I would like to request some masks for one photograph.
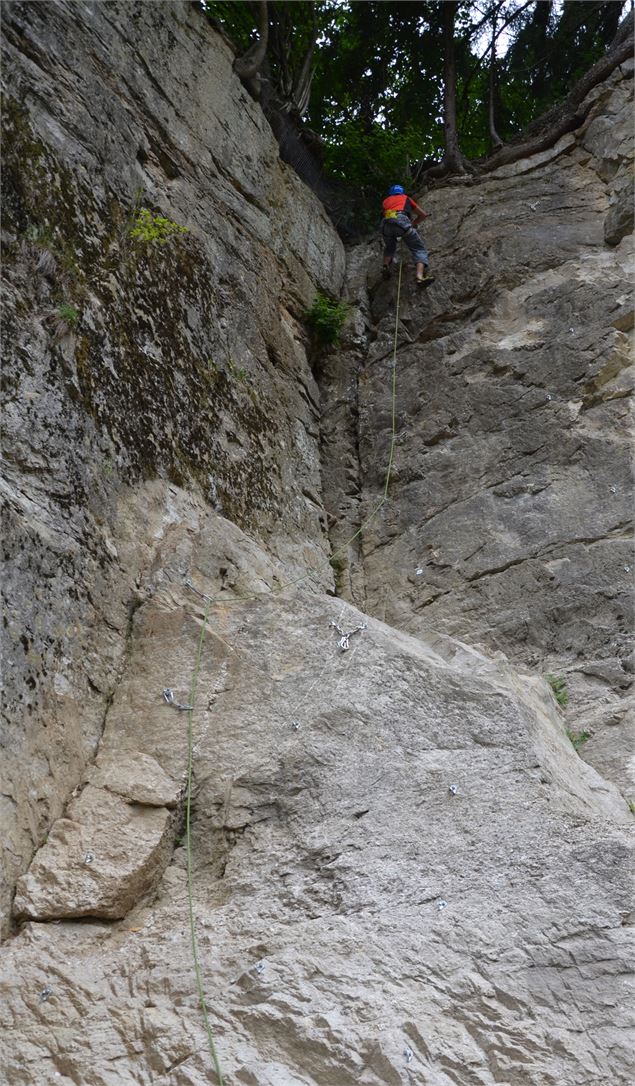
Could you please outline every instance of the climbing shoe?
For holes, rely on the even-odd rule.
[[[427,286],[434,282],[434,276],[430,275],[427,275],[422,278],[417,277],[415,281],[418,286]]]
[[[386,265],[383,265],[382,270],[382,278],[387,281],[390,277],[390,267]]]

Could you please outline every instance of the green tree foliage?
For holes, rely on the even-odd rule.
[[[314,81],[308,119],[325,142],[325,164],[333,176],[351,182],[361,189],[376,190],[385,186],[392,179],[407,180],[410,162],[436,154],[442,146],[442,56],[439,49],[439,27],[434,19],[438,5],[416,1],[406,3],[355,3],[342,5],[339,16],[328,29],[320,50],[320,61]]]
[[[444,102],[449,4],[436,0],[314,0],[270,0],[268,7],[269,32],[265,80],[281,106],[309,126],[321,139],[325,172],[329,177],[354,187],[362,203],[394,181],[410,185],[413,163],[440,162],[445,153]],[[483,157],[491,148],[492,134],[506,142],[566,94],[574,82],[604,53],[613,38],[626,5],[620,0],[564,0],[458,0],[453,8],[452,35],[456,89],[456,123],[460,153],[468,159]],[[241,51],[257,40],[260,5],[252,0],[207,0],[206,11],[220,22]]]
[[[316,43],[321,26],[329,21],[329,11],[337,6],[335,1],[313,3],[309,0],[268,0],[269,38],[264,69],[268,91],[274,95],[281,107],[302,117],[308,106],[311,82],[315,69],[314,57]],[[259,18],[259,0],[208,0],[203,5],[207,14],[225,29],[240,52],[244,52],[256,41]]]
[[[624,5],[618,1],[600,2],[567,0],[559,10],[551,0],[541,0],[519,15],[514,26],[514,40],[507,54],[499,63],[499,103],[502,134],[508,137],[520,131],[531,121],[564,97],[572,86],[606,50],[615,36]]]
[[[344,303],[333,301],[319,291],[311,308],[305,315],[307,323],[313,332],[318,347],[329,347],[337,342],[349,311],[349,306]]]

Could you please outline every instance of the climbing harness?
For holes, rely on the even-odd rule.
[[[193,717],[203,650],[209,614],[215,604],[241,603],[261,598],[262,593],[237,597],[230,600],[225,597],[211,597],[199,591],[187,578],[183,585],[206,602],[197,647],[188,704],[177,703],[173,689],[167,686],[163,691],[163,697],[167,705],[187,713],[187,760],[185,794],[185,817],[186,885],[190,938],[198,998],[208,1042],[209,1050],[219,1085],[223,1086],[223,1076],[209,1018],[209,1012],[204,990],[198,948],[193,900],[193,875],[191,823],[194,744],[193,739]],[[397,292],[391,369],[391,434],[387,469],[381,498],[353,535],[331,555],[331,562],[340,557],[374,520],[388,499],[388,491],[392,475],[396,440],[396,365],[402,273],[403,264],[400,260]],[[347,633],[339,623],[331,622],[341,635],[338,645],[343,652],[348,650],[350,636],[368,627],[365,622]],[[270,594],[277,595],[311,578],[314,574],[310,571],[270,590]],[[301,727],[295,710],[291,726],[296,732]],[[265,968],[261,961],[255,968],[258,974]]]

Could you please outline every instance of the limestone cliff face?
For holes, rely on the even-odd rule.
[[[271,130],[232,72],[233,55],[191,4],[9,4],[3,5],[5,105],[4,267],[8,292],[4,329],[14,360],[5,365],[5,528],[10,616],[6,637],[8,784],[3,790],[3,835],[10,877],[21,871],[95,752],[120,665],[125,659],[134,611],[167,572],[157,553],[178,524],[216,511],[264,541],[270,554],[284,559],[285,576],[312,568],[319,584],[330,584],[318,445],[318,392],[307,359],[302,317],[318,286],[337,294],[343,281],[344,251],[320,204],[279,159]],[[148,207],[189,230],[165,244],[132,239],[138,208]],[[232,554],[220,554],[212,574],[225,586],[235,582]],[[183,557],[178,576],[188,575],[188,557]]]
[[[336,573],[338,600],[328,554],[355,530],[381,485],[388,446],[388,368],[395,285],[377,283],[378,247],[360,245],[350,255],[345,287],[354,305],[345,349],[326,360],[318,387],[309,363],[304,314],[318,287],[337,296],[344,283],[344,252],[319,203],[279,159],[270,128],[232,74],[232,53],[191,3],[4,3],[6,336],[15,354],[6,366],[4,522],[8,562],[2,800],[5,944],[0,965],[0,1065],[11,1084],[202,1086],[215,1081],[198,1006],[190,949],[182,809],[188,718],[174,703],[187,704],[208,596],[221,599],[209,610],[194,710],[193,890],[202,972],[226,1086],[592,1086],[633,1081],[626,985],[632,916],[627,805],[617,789],[575,753],[543,672],[563,669],[594,722],[623,710],[625,619],[610,611],[624,596],[626,493],[623,346],[629,326],[627,153],[621,143],[627,72],[602,89],[588,126],[546,162],[527,162],[474,188],[448,187],[431,196],[429,241],[440,278],[424,299],[405,288],[399,333],[397,470],[389,502]],[[189,229],[163,244],[130,236],[141,206]],[[591,659],[618,675],[601,704],[592,699]]]
[[[414,634],[432,627],[508,656],[538,673],[565,676],[569,691],[568,727],[591,735],[582,753],[632,797],[635,793],[633,710],[633,576],[630,396],[632,389],[633,270],[632,167],[633,65],[594,92],[595,102],[584,126],[549,152],[499,170],[480,183],[446,186],[420,198],[431,218],[423,225],[437,279],[424,295],[416,294],[407,265],[398,338],[397,444],[390,505],[355,545],[339,574],[342,591],[364,609]],[[381,492],[389,442],[393,313],[397,284],[378,281],[378,249],[373,245],[352,252],[346,290],[359,308],[346,353],[332,359],[323,384],[325,468],[335,545],[349,539]]]

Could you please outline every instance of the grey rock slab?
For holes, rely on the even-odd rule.
[[[178,783],[167,775],[152,756],[141,752],[121,752],[111,751],[98,754],[95,764],[88,772],[88,781],[95,787],[105,789],[118,795],[130,803],[152,806],[174,808],[177,804],[181,790]]]
[[[627,989],[632,898],[626,804],[573,751],[554,703],[541,684],[448,639],[416,640],[338,601],[299,592],[216,607],[211,614],[194,715],[193,889],[202,974],[221,1063],[227,1082],[329,1086],[439,1083],[592,1086],[601,1078],[625,1085],[633,1074]],[[197,1004],[190,953],[183,849],[177,848],[152,904],[143,904],[114,926],[28,923],[7,946],[0,968],[1,1056],[18,1086],[37,1068],[44,1079],[62,1064],[69,1078],[117,1086],[127,1079],[147,1083],[180,1060],[179,1073],[188,1086],[203,1086],[212,1074]],[[108,743],[138,741],[147,716],[123,711],[148,689],[148,667],[160,667],[169,654],[158,614],[189,607],[165,594],[145,606],[155,613],[136,629],[135,650],[108,723]],[[187,744],[167,706],[146,742],[177,764]],[[172,659],[193,659],[200,635],[196,622],[181,620]],[[347,629],[367,623],[342,653],[333,621]],[[38,997],[47,984],[53,991],[44,1003]]]
[[[70,805],[67,814],[54,823],[46,841],[36,854],[27,873],[18,880],[13,910],[18,919],[52,920],[73,917],[121,918],[146,895],[154,889],[169,859],[172,843],[173,815],[165,808],[129,803],[105,789],[89,784]]]
[[[379,251],[367,243],[351,251],[349,295],[366,321],[368,346],[330,357],[323,392],[324,476],[332,547],[343,550],[338,591],[363,609],[411,633],[423,634],[431,627],[537,671],[570,675],[575,691],[569,714],[584,718],[594,737],[586,755],[630,796],[632,787],[626,768],[632,744],[615,729],[602,742],[598,734],[632,689],[632,674],[626,666],[634,621],[632,602],[632,435],[631,430],[633,237],[627,222],[606,245],[604,222],[627,190],[632,214],[632,76],[619,71],[595,94],[587,123],[540,162],[540,156],[485,177],[471,186],[449,184],[420,197],[430,215],[424,229],[437,279],[423,297],[414,290],[406,257],[397,333],[394,460],[387,501],[369,524],[364,524],[383,495],[392,436],[392,363],[397,282],[381,283]],[[602,660],[607,682],[578,679],[590,661]],[[350,403],[348,427],[341,421]],[[348,470],[337,473],[343,457]]]
[[[382,493],[390,444],[394,282],[380,283],[376,242],[351,252],[347,296],[356,306],[344,330],[343,349],[313,371],[303,319],[318,286],[336,296],[344,279],[344,250],[318,202],[279,158],[270,127],[232,72],[233,53],[194,4],[4,4],[7,342],[4,501],[9,570],[8,691],[2,808],[7,917],[16,875],[15,923],[0,960],[0,1064],[11,1083],[204,1086],[213,1078],[191,959],[186,862],[173,808],[188,766],[188,717],[163,700],[166,686],[187,703],[197,669],[192,720],[192,896],[204,986],[226,1081],[253,1086],[518,1086],[630,1084],[634,1078],[628,981],[632,957],[631,814],[616,788],[576,753],[565,729],[595,732],[580,751],[621,783],[628,689],[630,488],[628,418],[631,244],[619,219],[612,247],[604,239],[630,164],[627,67],[596,92],[587,125],[547,157],[475,186],[441,187],[421,202],[433,213],[424,230],[438,278],[423,298],[405,277],[398,334],[397,429],[391,498],[348,546]],[[164,247],[133,244],[129,223],[142,203],[190,229]],[[573,700],[561,716],[542,675],[566,673]],[[324,596],[335,580],[364,610]],[[344,551],[340,569],[328,567],[329,543]],[[61,303],[76,305],[77,322],[62,320]],[[335,623],[352,634],[345,653]]]
[[[3,110],[5,327],[4,470],[2,484],[8,625],[3,629],[6,689],[2,741],[8,753],[2,768],[3,866],[0,928],[6,933],[12,888],[96,755],[112,693],[127,651],[133,616],[179,530],[178,517],[206,508],[252,533],[291,570],[311,568],[322,586],[332,585],[321,485],[317,386],[311,370],[304,318],[318,287],[337,295],[344,273],[344,249],[321,204],[280,157],[272,130],[231,69],[235,55],[197,6],[177,0],[167,4],[4,4],[2,45],[7,107]],[[134,241],[130,232],[140,207],[188,228],[167,243]],[[77,315],[69,324],[59,312],[66,305]],[[122,524],[121,505],[129,502],[130,524]],[[170,490],[189,494],[189,510]]]

